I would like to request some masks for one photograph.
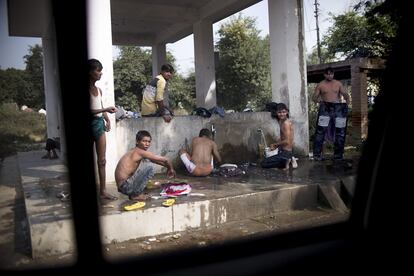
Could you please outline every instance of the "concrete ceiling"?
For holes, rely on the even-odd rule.
[[[193,25],[200,20],[205,20],[209,22],[214,23],[250,6],[262,0],[112,0],[111,5],[112,27],[113,45],[128,45],[149,46],[159,43],[173,43],[193,33]],[[49,21],[48,18],[48,0],[12,0],[8,1],[9,21],[9,35],[14,36],[41,37],[44,33]]]

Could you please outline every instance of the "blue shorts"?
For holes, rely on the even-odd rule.
[[[261,167],[264,168],[285,168],[287,163],[292,157],[293,156],[292,151],[282,150],[284,149],[279,149],[279,150],[278,154],[272,156],[264,159],[261,164]]]
[[[92,124],[92,132],[94,140],[95,141],[99,140],[100,136],[105,133],[105,123],[103,117],[96,117],[96,116],[92,118],[91,126]]]

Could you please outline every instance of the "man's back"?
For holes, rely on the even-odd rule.
[[[202,165],[207,165],[211,164],[212,158],[213,157],[216,150],[217,150],[217,146],[214,141],[208,138],[203,136],[204,137],[195,137],[192,142],[192,160],[197,166]]]

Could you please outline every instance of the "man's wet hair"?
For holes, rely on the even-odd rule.
[[[209,138],[211,138],[211,131],[209,129],[205,128],[201,129],[199,133],[199,137],[205,136]]]
[[[167,72],[174,73],[174,69],[172,65],[168,64],[164,64],[163,66],[162,64],[161,71],[163,72]]]
[[[145,137],[150,137],[152,140],[152,138],[149,132],[145,130],[140,130],[142,131],[138,131],[136,135],[136,141],[140,141]]]
[[[328,67],[324,70],[324,74],[333,73],[334,73],[334,71],[332,67]]]
[[[276,111],[287,110],[289,113],[289,110],[285,104],[283,103],[278,103],[276,107]]]
[[[278,119],[277,114],[277,112],[284,110],[287,110],[288,114],[287,113],[287,118],[289,118],[289,110],[286,105],[287,104],[281,103],[277,103],[276,107],[275,108],[271,113],[271,116],[274,118]]]
[[[88,62],[88,68],[89,72],[93,71],[99,69],[97,70],[101,70],[103,69],[103,65],[102,64],[99,60],[95,59],[89,59]]]

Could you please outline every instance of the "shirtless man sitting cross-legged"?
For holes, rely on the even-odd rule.
[[[167,177],[172,178],[176,176],[176,173],[170,160],[165,157],[154,154],[148,151],[151,143],[151,136],[149,132],[141,129],[136,135],[136,147],[130,150],[122,156],[117,165],[115,172],[115,178],[119,192],[129,196],[129,200],[145,200],[149,197],[142,192],[148,184],[148,180],[154,176],[153,167],[145,164],[142,164],[144,159],[146,159],[156,164],[163,166],[167,168]]]
[[[204,128],[200,130],[199,137],[193,138],[192,143],[192,156],[185,150],[181,149],[179,153],[181,159],[187,169],[189,173],[195,176],[207,176],[212,172],[213,168],[213,157],[216,162],[221,163],[221,158],[218,149],[217,145],[211,138],[211,130]]]

